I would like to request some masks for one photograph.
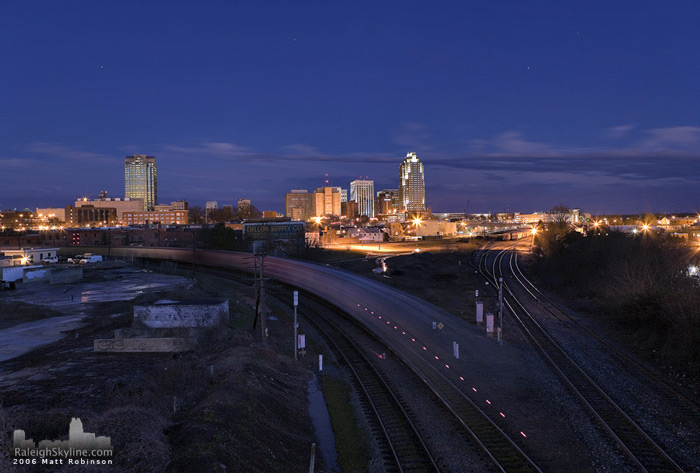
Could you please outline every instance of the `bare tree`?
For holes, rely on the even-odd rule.
[[[189,206],[189,223],[194,224],[200,224],[205,222],[205,209],[200,206]]]

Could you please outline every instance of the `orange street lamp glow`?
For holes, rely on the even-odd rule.
[[[533,236],[537,234],[538,232],[537,228],[532,228],[531,232]]]
[[[649,230],[649,226],[648,224],[644,224],[642,227],[643,230],[645,231]]]
[[[416,218],[413,220],[413,224],[416,226],[420,225],[422,221],[422,219],[420,218]]]

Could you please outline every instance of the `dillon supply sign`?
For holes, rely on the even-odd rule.
[[[244,223],[243,227],[244,237],[255,240],[272,240],[305,239],[305,223],[301,222],[271,222],[269,223]]]

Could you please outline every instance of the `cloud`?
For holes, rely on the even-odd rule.
[[[681,158],[693,160],[700,160],[700,127],[688,126],[640,130],[638,134],[645,138],[632,142],[627,146],[567,147],[529,140],[520,131],[506,131],[488,139],[476,138],[471,140],[467,148],[467,155],[498,159],[502,158],[529,157],[543,159],[558,159],[569,161],[573,158],[601,159],[618,158],[638,159],[644,157],[658,159]],[[636,125],[624,125],[605,129],[606,136],[623,137],[635,129]]]
[[[400,129],[393,134],[393,142],[410,151],[426,151],[432,149],[431,143],[433,136],[427,131],[427,127],[425,124],[416,122],[406,122],[401,125]]]
[[[197,159],[206,156],[214,158],[223,159],[249,164],[262,163],[296,163],[333,162],[344,165],[351,165],[361,163],[382,163],[395,164],[403,159],[403,155],[399,152],[393,153],[381,153],[361,152],[338,154],[325,153],[312,146],[304,144],[292,144],[281,147],[281,152],[277,153],[259,152],[251,148],[238,145],[234,143],[216,142],[206,142],[194,146],[166,145],[162,148],[162,152],[156,152],[156,156],[165,155],[170,158]]]
[[[240,146],[231,142],[206,142],[199,146],[191,147],[173,145],[165,146],[164,150],[177,154],[183,154],[188,155],[197,154],[201,156],[210,156],[234,158],[244,156],[249,156],[254,154],[249,147]]]
[[[294,144],[290,145],[282,146],[282,150],[295,155],[313,156],[321,154],[316,147],[311,146],[303,144]]]
[[[630,132],[636,128],[636,125],[627,124],[629,125],[624,125],[607,128],[606,133],[609,138],[614,139],[621,139],[626,137]]]
[[[642,148],[650,150],[669,149],[675,149],[696,150],[700,142],[700,127],[686,126],[663,128],[652,129],[646,131],[647,139],[641,142]]]
[[[35,142],[26,147],[26,152],[42,154],[50,157],[59,158],[75,161],[108,162],[111,162],[123,159],[123,157],[112,156],[94,152],[88,152],[66,145],[60,143],[44,142]]]
[[[522,133],[515,131],[508,131],[501,134],[491,141],[491,145],[498,151],[508,154],[533,155],[552,152],[552,147],[548,144],[524,140]]]
[[[484,156],[499,157],[558,157],[562,158],[572,155],[578,155],[595,152],[597,148],[571,148],[557,147],[549,143],[537,142],[526,139],[522,133],[518,131],[507,131],[496,135],[490,139],[484,139],[482,138],[470,140],[469,147],[470,152]]]

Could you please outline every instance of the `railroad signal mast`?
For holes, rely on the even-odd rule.
[[[258,320],[260,320],[261,338],[262,338],[263,346],[267,347],[267,340],[268,334],[264,312],[265,290],[265,280],[263,276],[264,272],[264,258],[267,254],[259,248],[254,248],[254,270],[256,297],[256,302],[255,317],[253,325],[253,331],[255,330]]]
[[[504,341],[502,340],[503,336],[503,278],[499,276],[498,300],[499,320],[499,324],[498,339],[500,345]]]
[[[296,362],[298,355],[298,326],[297,319],[298,297],[298,291],[294,291],[293,294],[294,318],[294,328],[293,326],[294,334],[294,358]]]

